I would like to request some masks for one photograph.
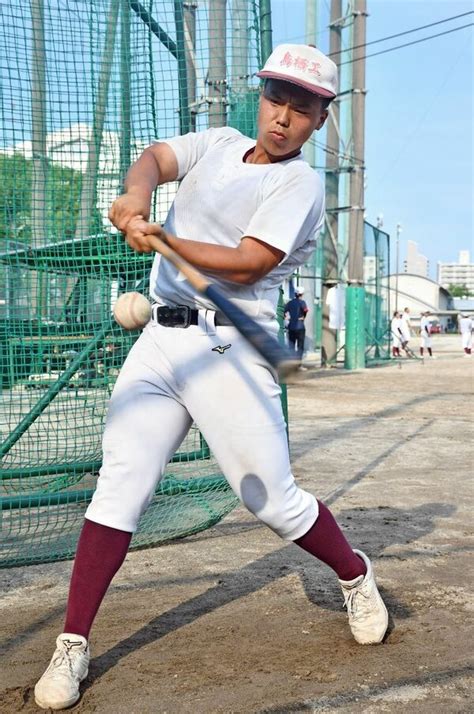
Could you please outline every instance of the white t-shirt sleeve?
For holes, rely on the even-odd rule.
[[[320,229],[324,218],[324,193],[321,178],[303,162],[287,165],[278,175],[269,177],[262,185],[262,202],[252,217],[244,233],[245,236],[256,238],[282,251],[287,256],[313,238],[316,231]]]
[[[230,127],[224,127],[220,128],[213,128],[199,132],[193,132],[160,141],[170,146],[175,154],[178,165],[178,180],[182,179],[198,162],[205,154],[211,148],[221,143],[222,144],[241,135],[238,131]]]

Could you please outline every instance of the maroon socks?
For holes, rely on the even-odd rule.
[[[98,609],[110,583],[125,559],[132,535],[131,533],[104,526],[85,519],[79,540],[71,579],[64,632],[81,635],[88,639],[90,629]]]
[[[104,526],[86,519],[79,540],[71,580],[64,632],[81,635],[87,639],[93,622],[103,598],[114,576],[124,561],[132,537],[131,533]],[[315,523],[305,535],[295,541],[296,544],[326,564],[335,571],[340,580],[350,581],[366,573],[366,565],[354,552],[327,507],[319,501],[319,515]]]
[[[360,557],[355,554],[328,508],[319,500],[319,514],[315,523],[305,535],[294,541],[297,545],[323,562],[335,571],[340,580],[349,581],[366,574],[366,565]]]

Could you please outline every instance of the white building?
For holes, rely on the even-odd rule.
[[[467,249],[459,252],[459,259],[457,263],[448,263],[438,262],[438,282],[447,289],[449,285],[465,285],[470,292],[474,293],[474,263],[470,263],[470,253]]]
[[[407,240],[407,256],[404,262],[404,272],[406,273],[428,277],[429,273],[429,262],[427,257],[418,252],[418,245],[415,241]]]
[[[396,309],[402,311],[408,306],[411,316],[411,322],[415,325],[419,324],[419,320],[422,312],[431,311],[434,320],[438,320],[445,330],[454,317],[448,313],[453,311],[454,307],[451,295],[447,290],[436,282],[427,277],[413,274],[402,273],[397,275],[390,275],[388,279],[391,313]],[[382,282],[383,287],[387,285],[387,278],[383,277]]]

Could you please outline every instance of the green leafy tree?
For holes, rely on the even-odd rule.
[[[452,297],[459,298],[468,298],[474,296],[474,293],[468,289],[468,287],[464,284],[459,285],[457,284],[449,284],[448,289]]]
[[[32,160],[18,153],[12,155],[0,154],[0,246],[5,249],[8,240],[18,243],[31,244],[32,209]],[[79,209],[83,174],[73,169],[49,163],[45,189],[46,201],[46,230],[45,243],[66,240],[74,236]],[[95,209],[92,220],[93,232],[102,231],[102,222],[99,212]]]

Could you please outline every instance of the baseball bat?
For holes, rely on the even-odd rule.
[[[216,306],[229,320],[233,325],[276,371],[281,381],[285,381],[291,375],[297,371],[301,363],[292,352],[271,335],[260,325],[222,294],[216,286],[212,283],[199,271],[180,256],[169,246],[157,236],[148,235],[147,237],[155,251],[159,253],[168,260],[185,276],[188,281],[198,292],[212,301]]]

